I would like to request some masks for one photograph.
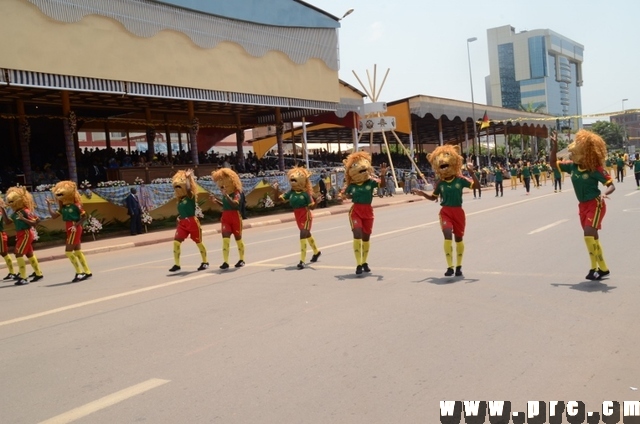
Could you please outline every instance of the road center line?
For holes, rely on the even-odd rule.
[[[639,193],[640,191],[636,190],[637,191],[634,191],[624,195],[625,197],[634,195]]]
[[[52,418],[43,421],[39,424],[64,424],[72,422],[113,405],[150,390],[170,382],[170,380],[156,379],[151,379],[141,383],[127,388],[76,408]]]
[[[527,234],[530,235],[544,231],[561,224],[568,221],[568,219],[564,219],[564,220],[557,221],[548,225],[541,227],[532,231]]]

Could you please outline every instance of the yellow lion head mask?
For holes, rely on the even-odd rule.
[[[440,179],[449,179],[458,175],[461,173],[461,169],[463,165],[463,158],[460,154],[460,146],[444,145],[438,147],[427,157],[434,171]]]
[[[217,185],[221,192],[224,194],[230,195],[237,191],[242,192],[243,190],[242,184],[238,174],[234,171],[228,168],[222,168],[211,173],[213,180]]]
[[[607,156],[607,149],[606,144],[600,136],[592,132],[585,130],[581,130],[576,133],[575,140],[567,147],[573,162],[590,171],[595,170],[603,165]]]
[[[25,208],[33,211],[35,207],[35,203],[31,194],[27,191],[25,187],[12,187],[7,190],[6,199],[7,205],[14,211],[25,209]]]
[[[311,193],[312,189],[311,182],[309,178],[312,173],[305,168],[301,167],[294,167],[287,172],[287,177],[291,186],[291,189],[298,192],[306,192]]]
[[[81,199],[80,194],[77,189],[76,183],[72,181],[65,180],[57,183],[51,190],[59,204],[61,206],[73,204],[81,204]]]
[[[353,183],[360,184],[370,179],[370,176],[373,172],[373,168],[371,162],[371,157],[369,153],[365,152],[354,152],[347,157],[343,162],[345,167],[345,176],[346,184],[348,185]]]
[[[172,184],[175,196],[177,199],[181,199],[187,196],[195,198],[197,192],[197,188],[194,176],[193,175],[193,171],[189,169],[190,170],[181,170],[177,172],[172,178]]]

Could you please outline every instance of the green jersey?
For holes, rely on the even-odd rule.
[[[635,160],[634,165],[634,173],[640,173],[640,160]]]
[[[84,214],[84,211],[80,205],[76,204],[68,204],[70,205],[65,205],[60,209],[60,213],[63,221],[73,221],[78,222]]]
[[[509,169],[509,173],[511,177],[516,177],[517,175],[517,168],[513,167]]]
[[[540,175],[541,173],[540,167],[539,165],[535,165],[532,167],[532,171],[533,175]]]
[[[503,180],[503,173],[502,169],[498,168],[495,168],[494,172],[495,174],[495,181],[498,182],[502,182]]]
[[[610,186],[613,182],[611,177],[604,168],[600,167],[594,171],[590,171],[582,169],[576,164],[572,162],[558,162],[558,168],[563,172],[571,173],[571,179],[577,199],[581,202],[588,201],[599,197],[601,193],[598,187],[598,183],[601,183],[606,186]]]
[[[313,202],[310,195],[306,192],[290,190],[290,191],[286,193],[282,196],[284,200],[289,201],[293,209],[303,208],[313,204]]]
[[[531,170],[530,168],[525,166],[525,167],[522,168],[522,177],[525,178],[530,178],[531,176]]]
[[[21,219],[19,214],[23,215],[25,218],[32,219],[36,217],[27,209],[25,207],[24,209],[12,213],[10,217],[14,223],[16,231],[28,230],[32,227],[30,225]]]
[[[440,180],[437,185],[433,193],[435,195],[440,196],[441,200],[440,206],[449,206],[458,207],[462,205],[462,198],[463,188],[470,188],[473,186],[473,182],[465,178],[457,176],[449,180]]]
[[[346,188],[345,193],[351,197],[353,203],[364,204],[371,204],[373,199],[373,189],[378,187],[378,183],[370,179],[360,184],[352,183]]]
[[[179,200],[177,206],[179,217],[182,219],[195,216],[196,204],[195,197],[186,196]]]
[[[230,202],[227,198],[227,196],[223,196],[222,199],[222,207],[223,211],[235,210],[239,210],[240,207],[239,202],[240,196],[240,192],[237,191],[228,196],[237,203],[235,205]]]

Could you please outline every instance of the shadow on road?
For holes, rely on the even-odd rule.
[[[465,282],[467,284],[474,283],[479,281],[479,279],[475,279],[462,277],[443,277],[439,278],[433,277],[429,277],[415,282],[418,283],[426,282],[437,285],[445,285],[457,283],[461,282]]]
[[[334,277],[340,281],[352,280],[356,280],[368,278],[372,278],[372,277],[376,279],[376,281],[383,281],[385,276],[381,275],[373,274],[369,273],[365,273],[358,275],[354,274],[356,273],[350,273],[352,274],[341,275],[337,275]]]
[[[574,284],[552,283],[551,285],[555,287],[567,287],[571,289],[586,292],[598,292],[607,293],[612,290],[618,287],[614,286],[610,286],[606,284],[601,281],[585,281],[580,283]]]

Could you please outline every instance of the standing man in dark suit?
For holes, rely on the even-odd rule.
[[[125,199],[128,212],[129,217],[130,215],[130,229],[131,235],[142,234],[142,209],[140,205],[139,201],[136,195],[137,191],[135,187],[130,189],[130,193]]]
[[[325,180],[326,176],[325,172],[324,171],[320,173],[319,187],[319,191],[322,197],[319,203],[319,207],[323,208],[327,207],[327,189]]]

